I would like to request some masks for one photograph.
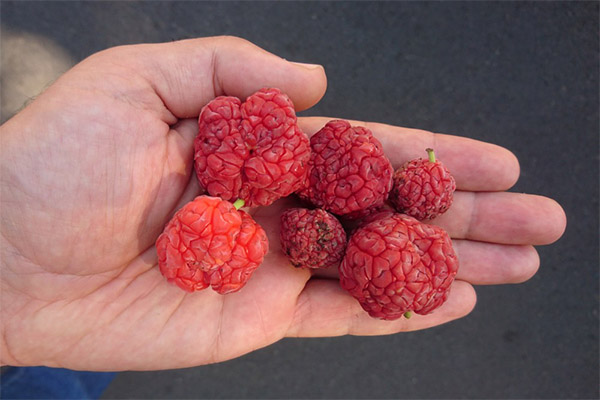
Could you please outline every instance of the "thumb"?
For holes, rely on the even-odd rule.
[[[146,78],[172,114],[180,118],[188,118],[198,116],[202,107],[216,96],[223,95],[235,96],[244,99],[262,87],[277,87],[289,96],[298,110],[309,108],[321,99],[326,89],[326,76],[322,66],[296,63],[287,61],[254,45],[246,40],[234,37],[215,37],[211,38],[192,39],[167,43],[138,45],[121,47],[119,51],[128,52],[127,61],[136,64],[136,70]]]

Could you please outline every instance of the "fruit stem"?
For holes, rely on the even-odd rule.
[[[407,319],[410,319],[412,315],[412,311],[408,311],[404,313],[404,317]]]
[[[431,148],[427,148],[426,150],[428,154],[429,160],[429,161],[433,163],[436,162],[435,153],[434,155],[434,150]]]
[[[245,202],[243,199],[237,199],[233,204],[234,208],[235,206],[236,210],[238,210],[244,206]]]

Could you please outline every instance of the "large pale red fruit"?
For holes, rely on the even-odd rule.
[[[252,274],[261,263],[268,250],[268,241],[264,230],[246,213],[229,202],[211,196],[199,196],[180,209],[167,224],[163,232],[158,238],[156,244],[160,271],[167,280],[190,292],[204,289],[210,286],[220,294],[238,291],[246,284]]]
[[[310,139],[311,156],[307,183],[306,188],[298,192],[300,196],[314,205],[337,215],[359,215],[364,210],[382,205],[387,198],[392,184],[391,179],[393,172],[392,165],[385,155],[381,144],[367,128],[357,126],[353,128],[348,121],[340,120],[332,120]]]
[[[229,201],[244,199],[246,206],[265,206],[300,189],[306,180],[307,167],[310,157],[310,147],[308,138],[298,127],[294,107],[290,99],[277,89],[262,89],[247,98],[243,104],[237,97],[217,97],[203,108],[199,117],[199,133],[194,143],[195,155],[195,170],[201,185],[210,196],[217,196]]]
[[[357,299],[363,308],[373,317],[388,320],[397,319],[412,312],[419,314],[428,314],[443,304],[447,298],[458,269],[458,260],[449,237],[443,229],[422,223],[407,215],[384,212],[378,217],[374,216],[373,220],[355,231],[348,242],[345,256],[339,268],[341,286]]]

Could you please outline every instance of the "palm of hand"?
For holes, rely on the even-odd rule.
[[[193,141],[196,131],[195,119],[178,121],[172,129],[164,118],[168,113],[150,86],[122,88],[117,99],[102,88],[94,88],[77,95],[77,103],[67,106],[77,118],[48,126],[43,139],[45,149],[43,163],[54,167],[46,181],[23,182],[23,191],[36,200],[35,224],[24,224],[16,239],[20,254],[45,254],[27,261],[26,269],[37,275],[27,289],[36,293],[26,306],[39,308],[34,319],[21,321],[19,328],[32,332],[53,330],[47,321],[56,321],[56,332],[60,334],[66,319],[75,329],[59,343],[40,343],[40,353],[54,356],[77,366],[79,361],[141,369],[221,361],[269,344],[283,337],[293,315],[296,298],[309,276],[308,272],[276,268],[285,262],[276,251],[270,253],[251,283],[242,292],[222,297],[209,290],[190,295],[167,283],[158,271],[153,243],[173,211],[198,193],[199,189],[191,170]],[[271,243],[277,241],[278,213],[262,211],[261,223],[269,234]],[[61,136],[70,126],[81,126],[76,135]],[[63,98],[76,98],[59,84],[55,90],[64,90]],[[51,194],[44,188],[55,188]],[[142,104],[152,109],[140,109]],[[38,236],[39,240],[27,240]]]
[[[177,93],[166,93],[135,59],[153,60],[163,56],[168,45],[129,49],[135,58],[102,57],[82,63],[46,91],[41,97],[2,127],[3,147],[7,156],[2,166],[2,190],[10,199],[13,212],[3,212],[3,250],[11,260],[3,270],[2,307],[14,311],[3,317],[5,348],[18,363],[55,365],[86,369],[153,369],[183,367],[225,360],[267,345],[285,336],[329,336],[345,334],[381,334],[434,326],[465,315],[474,307],[475,297],[471,284],[519,282],[531,276],[537,268],[537,256],[530,244],[549,243],[561,235],[565,218],[555,203],[542,198],[471,192],[506,190],[518,176],[518,165],[507,151],[475,141],[374,124],[369,126],[380,139],[395,166],[416,149],[434,147],[451,162],[459,187],[453,209],[434,222],[446,228],[454,239],[462,263],[448,303],[431,315],[390,322],[370,319],[355,301],[341,290],[333,272],[312,273],[292,268],[278,248],[279,215],[290,199],[251,211],[269,237],[270,253],[241,292],[222,296],[210,290],[188,294],[167,283],[158,271],[153,243],[172,213],[200,191],[192,172],[192,147],[199,108],[218,93],[245,96],[262,86],[276,86],[287,92],[301,109],[317,101],[324,89],[321,75],[311,90],[305,81],[314,82],[307,71],[272,75],[266,67],[288,69],[293,67],[244,43],[225,39],[220,62],[215,62],[215,49],[204,49],[206,42],[183,42],[167,49],[173,53],[181,52],[186,61],[195,50],[197,63],[180,69],[205,71],[190,88],[159,73]],[[253,83],[227,71],[237,62],[264,72]],[[302,129],[311,134],[324,125],[325,119],[309,118],[301,120]],[[526,226],[534,221],[538,225],[515,232],[514,222]],[[220,81],[210,70],[220,64]],[[193,102],[185,98],[195,92]]]

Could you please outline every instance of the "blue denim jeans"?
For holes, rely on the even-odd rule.
[[[0,375],[0,399],[98,399],[117,373],[111,372],[84,372],[58,368],[38,367],[9,367]]]

